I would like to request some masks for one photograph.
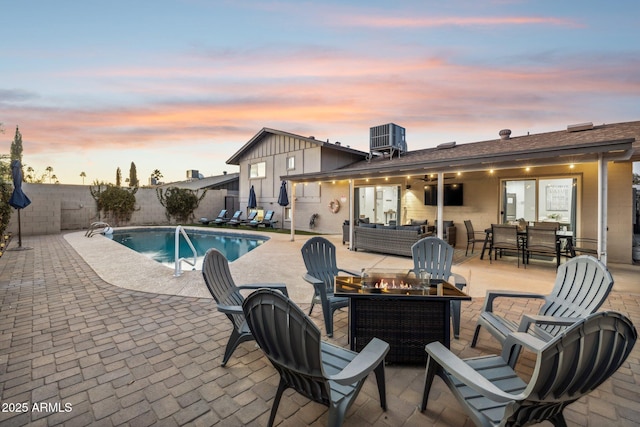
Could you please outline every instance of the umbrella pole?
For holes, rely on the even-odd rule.
[[[18,248],[20,248],[22,247],[21,234],[21,220],[20,213],[21,209],[18,209]]]
[[[21,209],[17,209],[18,213],[18,246],[14,248],[6,249],[12,251],[17,251],[30,250],[33,248],[29,247],[23,247],[22,245],[21,232],[21,218],[20,213]]]

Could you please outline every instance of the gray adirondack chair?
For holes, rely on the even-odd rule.
[[[287,295],[286,285],[282,283],[259,283],[236,286],[230,272],[228,261],[224,255],[216,249],[212,248],[205,253],[202,272],[207,288],[216,302],[218,311],[225,313],[234,326],[227,344],[223,358],[222,367],[226,364],[238,345],[243,342],[254,339],[246,323],[242,309],[243,296],[239,291],[244,290],[252,290],[269,287],[277,290]]]
[[[350,271],[338,268],[336,258],[336,248],[331,242],[322,237],[317,236],[310,239],[302,246],[301,251],[307,272],[303,278],[314,287],[314,294],[312,298],[309,314],[310,316],[315,304],[320,304],[322,308],[326,332],[329,337],[333,337],[333,318],[334,312],[340,308],[348,306],[348,298],[342,297],[336,297],[334,294],[334,278],[341,273],[349,275],[357,275],[357,273]]]
[[[425,271],[431,274],[432,279],[449,281],[452,276],[454,279],[454,285],[461,290],[466,286],[466,279],[462,276],[456,273],[452,273],[451,270],[454,252],[454,248],[445,241],[436,237],[430,236],[422,239],[413,244],[411,248],[414,265],[413,271],[417,276],[420,271]],[[459,338],[460,328],[460,301],[451,301],[451,313],[453,324],[454,338]]]
[[[623,364],[637,340],[637,332],[629,319],[620,313],[612,312],[598,312],[579,320],[548,342],[542,341],[524,332],[513,333],[504,341],[501,355],[486,356],[462,360],[437,341],[425,346],[428,356],[424,392],[421,407],[422,412],[426,409],[429,393],[435,373],[442,378],[473,422],[479,426],[522,426],[547,421],[556,426],[567,426],[562,412],[566,406],[591,392],[610,377]],[[522,345],[536,353],[535,367],[529,382],[520,378],[513,369],[512,350]]]
[[[288,388],[292,388],[305,397],[329,407],[328,426],[342,426],[346,412],[355,400],[367,377],[371,370],[375,372],[381,406],[386,412],[386,391],[384,369],[384,359],[389,350],[389,344],[374,337],[361,352],[357,353],[322,341],[320,330],[300,308],[283,294],[267,289],[261,289],[248,296],[242,306],[250,329],[257,342],[280,375],[280,380],[274,400],[268,425],[273,425],[282,394]]]
[[[549,341],[567,327],[565,322],[548,323],[549,320],[566,320],[569,324],[596,311],[603,303],[611,290],[614,282],[613,278],[605,265],[595,258],[585,255],[574,258],[563,264],[558,268],[554,287],[550,295],[545,295],[534,293],[511,291],[487,291],[484,306],[478,319],[471,346],[475,347],[481,327],[485,327],[496,339],[503,343],[509,333],[521,330],[528,330],[529,324],[533,323],[530,334],[544,341]],[[528,315],[519,322],[512,321],[495,312],[493,306],[495,299],[500,297],[519,298],[537,298],[545,301],[537,315]]]

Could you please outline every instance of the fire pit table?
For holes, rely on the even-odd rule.
[[[425,345],[437,340],[449,348],[450,336],[450,301],[455,300],[472,300],[469,296],[446,281],[438,280],[421,279],[406,271],[382,270],[364,270],[361,277],[339,276],[335,277],[335,296],[349,297],[349,341],[351,350],[360,352],[374,336],[389,343],[390,350],[386,358],[386,363],[426,364]]]

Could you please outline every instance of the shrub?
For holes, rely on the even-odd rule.
[[[122,188],[111,184],[99,184],[95,187],[90,187],[91,194],[96,201],[98,211],[103,212],[106,218],[114,221],[114,225],[118,226],[125,222],[129,221],[135,209],[136,200],[135,195],[137,188],[131,189]]]
[[[169,187],[163,192],[161,188],[156,188],[156,193],[159,200],[162,205],[166,210],[165,214],[169,220],[173,217],[179,222],[185,223],[192,219],[195,210],[206,194],[206,190],[198,197],[198,191],[174,187]]]

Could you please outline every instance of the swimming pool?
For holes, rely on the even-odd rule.
[[[175,263],[175,228],[138,228],[134,229],[114,230],[112,236],[113,240],[166,266],[174,269]],[[230,262],[235,260],[266,242],[268,238],[255,235],[225,233],[203,230],[185,229],[197,253],[197,257],[195,269],[201,270],[204,255],[208,249],[215,248],[222,252]],[[188,259],[192,259],[192,252],[184,237],[180,235],[179,244],[179,256]]]

